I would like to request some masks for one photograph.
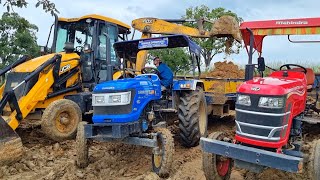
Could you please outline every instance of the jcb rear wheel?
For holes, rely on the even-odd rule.
[[[320,180],[320,140],[318,140],[313,143],[313,146],[311,150],[311,154],[309,160],[308,168],[309,175],[311,180]]]
[[[179,111],[178,118],[179,116],[179,123],[180,135],[181,141],[183,146],[188,147],[193,147],[198,145],[201,137],[207,137],[207,106],[205,96],[202,88],[198,87],[196,91],[185,92],[180,96]]]
[[[163,177],[163,178],[168,176],[170,171],[173,159],[174,149],[174,141],[171,133],[168,129],[162,128],[158,128],[154,130],[159,133],[157,138],[158,142],[158,152],[154,152],[152,156],[152,165],[153,171],[161,177]]]
[[[77,127],[79,123],[82,119],[82,114],[79,106],[74,102],[70,100],[65,99],[61,99],[51,103],[45,110],[42,116],[42,120],[41,127],[43,131],[47,136],[56,141],[63,141],[68,139],[72,139],[76,136]]]
[[[233,160],[229,158],[218,155],[205,152],[203,152],[203,160],[202,158],[203,165],[203,169],[205,176],[207,180],[226,180],[230,178],[231,172],[233,165]],[[208,138],[216,140],[222,140],[224,136],[225,135],[221,132],[217,132],[210,134]]]
[[[88,154],[89,148],[88,141],[85,137],[84,125],[88,123],[86,122],[80,122],[78,126],[77,134],[76,139],[76,165],[80,168],[84,168],[88,166],[89,161]]]

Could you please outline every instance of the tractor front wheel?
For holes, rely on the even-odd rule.
[[[313,145],[311,150],[311,154],[309,160],[308,168],[309,175],[311,180],[320,180],[320,140],[316,140],[318,141],[313,142]]]
[[[229,158],[222,156],[205,152],[203,152],[203,160],[202,158],[203,165],[203,169],[205,176],[207,180],[226,180],[230,178],[232,168],[233,164],[233,160]],[[224,136],[224,133],[220,132],[216,132],[209,135],[209,138],[215,140],[222,140]]]
[[[88,154],[89,148],[88,141],[85,137],[85,134],[84,125],[88,123],[83,121],[79,123],[77,132],[76,141],[76,165],[80,168],[84,168],[88,166],[89,161]]]
[[[75,138],[76,133],[78,124],[82,119],[82,114],[79,106],[74,102],[70,100],[65,99],[61,99],[51,103],[45,110],[42,116],[42,118],[41,127],[44,133],[50,138],[56,141],[62,141]]]
[[[158,147],[154,149],[152,157],[152,165],[153,171],[161,177],[163,177],[163,178],[168,176],[170,171],[173,159],[174,147],[174,141],[171,133],[168,129],[162,128],[156,128],[155,130],[158,134],[157,139],[158,143]]]

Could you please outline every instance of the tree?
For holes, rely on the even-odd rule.
[[[22,55],[28,55],[31,57],[36,57],[40,55],[40,51],[39,47],[36,42],[37,38],[36,37],[36,33],[38,30],[37,26],[28,22],[27,20],[21,17],[16,13],[11,13],[5,12],[0,20],[0,56],[2,63],[0,64],[0,68],[9,64],[15,61]]]
[[[194,39],[203,49],[202,54],[204,58],[206,67],[208,67],[209,66],[211,61],[214,56],[220,53],[226,52],[227,54],[238,53],[241,47],[241,44],[233,41],[229,41],[231,40],[227,38],[220,38],[215,37],[211,38],[198,38]],[[237,16],[238,15],[233,12],[225,9],[221,7],[213,9],[211,9],[204,5],[203,5],[195,7],[191,7],[186,10],[186,15],[182,18],[189,19],[196,19],[205,18],[210,20],[213,21],[224,15],[229,15],[235,17],[238,22],[242,22],[243,20],[242,18]],[[204,30],[210,31],[212,27],[212,23],[205,23],[203,29],[204,27]],[[184,25],[192,27],[197,27],[197,25],[193,23],[187,23]]]
[[[0,4],[2,4],[7,7],[7,11],[10,12],[10,10],[13,11],[13,7],[24,8],[25,8],[29,5],[28,4],[27,0],[8,0],[2,1],[0,0]],[[36,7],[42,6],[42,7],[45,12],[50,12],[53,16],[55,13],[59,13],[60,12],[56,9],[55,4],[48,0],[37,0]]]
[[[153,57],[160,57],[160,59],[168,65],[174,73],[174,74],[182,72],[189,71],[191,67],[191,62],[190,58],[183,48],[175,48],[171,49],[163,49],[153,50],[149,52]]]

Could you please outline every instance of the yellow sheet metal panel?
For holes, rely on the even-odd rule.
[[[58,18],[59,21],[72,22],[74,22],[89,18],[96,19],[97,19],[108,22],[113,23],[115,24],[126,28],[128,29],[132,28],[130,26],[118,20],[108,17],[100,15],[94,14],[89,14],[91,15],[87,15],[77,18],[61,18],[63,17]]]
[[[5,83],[1,85],[0,90],[0,98],[2,99],[3,94],[5,86]]]
[[[49,54],[47,55],[41,56],[30,60],[19,65],[12,70],[15,72],[32,72],[38,67],[46,61],[53,57],[56,54]],[[63,66],[70,61],[75,60],[75,62],[72,62],[78,64],[78,60],[80,59],[79,55],[76,53],[66,53],[62,52],[58,54],[61,54],[62,56],[62,63],[61,67],[65,67]]]
[[[237,92],[237,90],[238,86],[245,80],[239,79],[230,80],[226,79],[211,79],[205,78],[207,79],[202,79],[204,83],[204,87],[206,92],[218,93],[229,94],[233,94]]]

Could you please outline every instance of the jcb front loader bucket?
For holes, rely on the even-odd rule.
[[[9,164],[19,160],[21,157],[23,153],[23,147],[21,139],[18,135],[7,123],[1,116],[0,119],[0,166]]]
[[[239,23],[234,17],[225,15],[219,18],[215,21],[213,22],[212,27],[210,31],[210,35],[213,36],[221,36],[230,35],[236,40],[239,42],[243,41],[242,40],[242,38],[240,30]]]

